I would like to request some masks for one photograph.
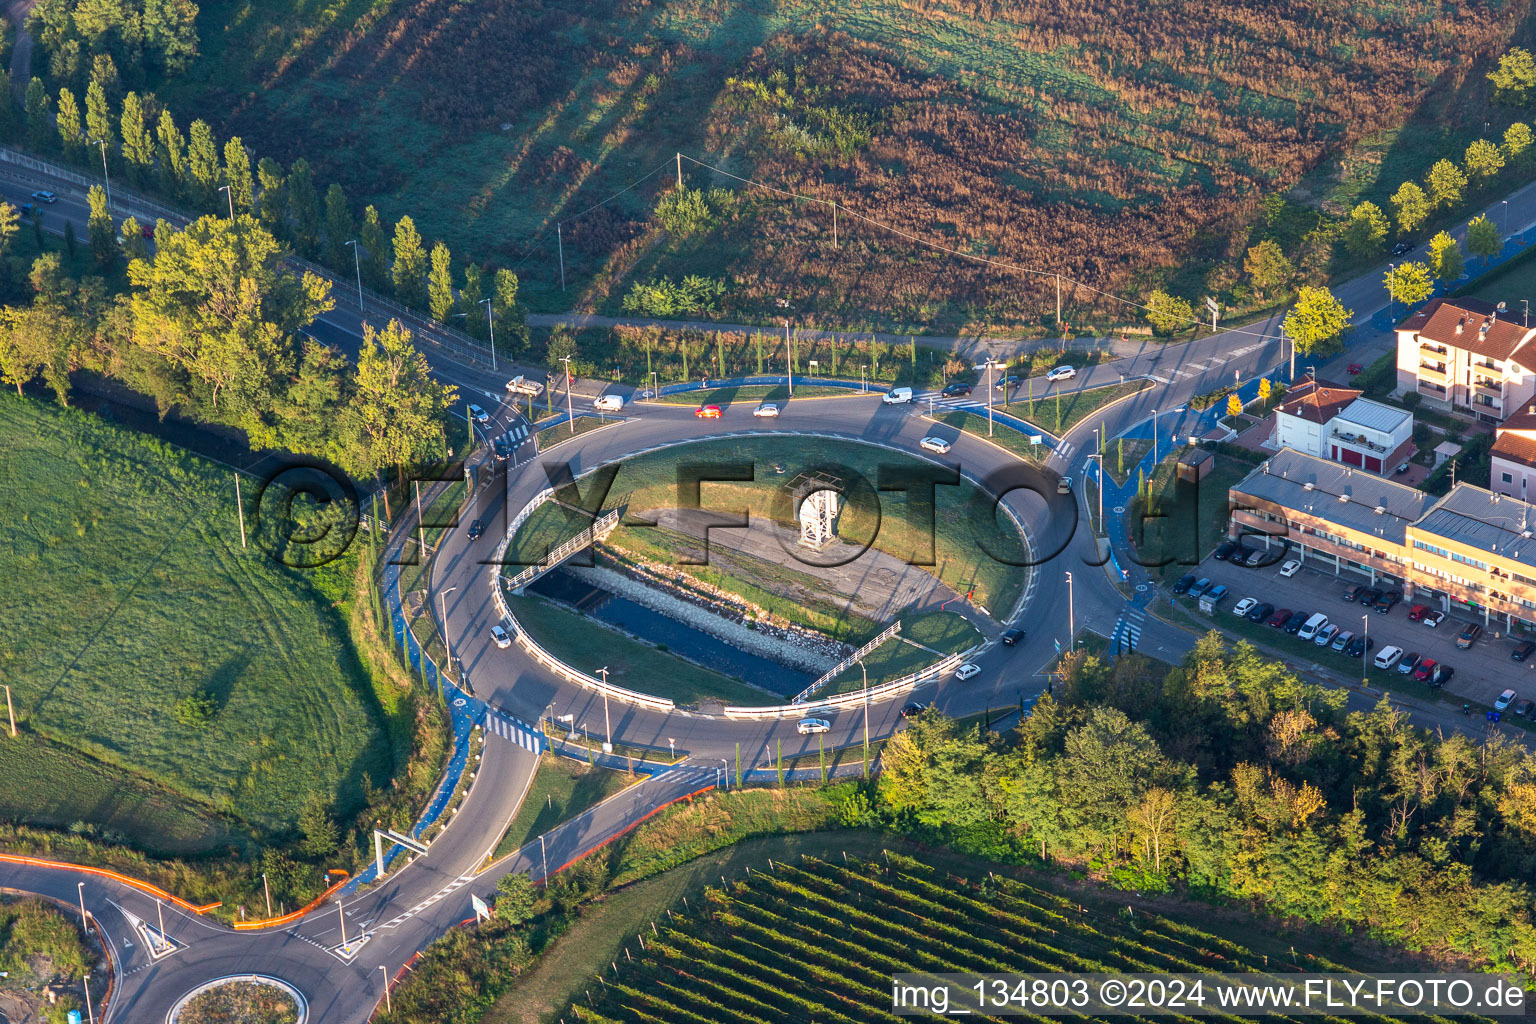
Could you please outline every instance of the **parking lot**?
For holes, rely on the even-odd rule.
[[[1331,621],[1358,635],[1362,630],[1362,615],[1369,614],[1369,635],[1374,644],[1365,665],[1370,685],[1395,692],[1431,695],[1428,686],[1394,670],[1375,669],[1369,661],[1386,646],[1392,645],[1454,667],[1456,673],[1443,692],[1446,700],[1490,706],[1501,690],[1512,686],[1520,698],[1536,698],[1536,656],[1520,664],[1509,657],[1517,642],[1503,634],[1503,623],[1493,620],[1469,650],[1460,650],[1454,643],[1464,624],[1475,620],[1449,615],[1434,629],[1408,619],[1412,601],[1402,601],[1385,614],[1343,600],[1343,593],[1351,584],[1367,582],[1361,574],[1336,575],[1303,567],[1292,579],[1280,576],[1280,565],[1257,568],[1240,567],[1209,558],[1199,566],[1185,571],[1226,586],[1231,594],[1216,607],[1219,624],[1238,633],[1261,631],[1266,642],[1283,651],[1297,650],[1298,667],[1306,671],[1309,662],[1339,676],[1359,675],[1360,663],[1261,623],[1236,626],[1231,611],[1245,596],[1293,611],[1322,612]],[[1199,602],[1182,597],[1174,599],[1192,607]]]

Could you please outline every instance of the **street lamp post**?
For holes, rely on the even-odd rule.
[[[565,356],[561,358],[564,364],[566,382],[568,420],[570,425],[570,433],[574,435],[574,418],[571,394],[571,377],[569,365],[570,361],[570,356]]]
[[[605,742],[603,748],[605,753],[612,753],[611,723],[609,715],[609,706],[607,684],[608,667],[605,666],[597,671],[602,678],[604,686],[603,696],[604,700],[605,728]]]
[[[548,869],[547,852],[545,839],[545,835],[541,833],[540,840],[542,869],[543,873],[542,881],[547,889],[549,873]]]
[[[481,300],[481,304],[486,306],[493,373],[497,368],[495,344],[494,339],[494,319],[492,313],[492,298],[486,298]]]
[[[787,320],[782,323],[785,329],[788,390],[789,397],[793,398],[793,362],[792,341],[789,322]]]
[[[363,290],[361,281],[360,264],[360,249],[358,240],[354,239],[346,242],[345,244],[353,248],[360,317],[364,314],[363,304]]]
[[[1068,591],[1069,629],[1069,637],[1068,650],[1072,650],[1075,645],[1075,615],[1073,597],[1073,576],[1071,571],[1066,571],[1065,575]]]
[[[1103,517],[1103,491],[1104,487],[1103,480],[1104,474],[1102,453],[1086,455],[1087,459],[1097,461],[1096,489],[1098,493],[1098,530],[1107,536],[1107,531],[1104,526]]]
[[[1507,233],[1508,199],[1501,201],[1501,220],[1502,218],[1501,234]]]
[[[270,918],[272,915],[269,884],[267,875],[264,871],[262,874],[263,880],[264,893],[268,917]]]
[[[1362,686],[1367,682],[1367,667],[1369,663],[1369,614],[1362,615],[1363,629],[1363,641],[1364,647],[1361,654],[1362,666]]]
[[[455,591],[458,587],[454,586],[439,592],[439,600],[442,635],[445,649],[445,664],[451,666],[452,662],[451,649],[448,632],[448,624],[446,614],[445,600],[447,595]]]
[[[83,898],[83,891],[84,883],[80,882],[76,884],[79,897],[82,920],[82,930],[88,933],[89,928],[87,915]]]
[[[392,1013],[389,978],[386,965],[380,964],[379,969],[383,975],[384,993],[387,1013]]]
[[[1153,450],[1154,460],[1154,471],[1158,463],[1158,410],[1153,408],[1152,413],[1154,424],[1154,433],[1153,440],[1154,446]]]
[[[229,219],[233,222],[234,216],[232,197],[232,188],[228,185],[218,187],[220,188],[217,190],[225,193],[228,201]]]
[[[99,144],[101,149],[107,206],[109,216],[112,209],[112,205],[110,187],[110,176],[109,176],[106,150],[107,140],[104,138],[91,141]]]
[[[729,758],[721,757],[722,767],[721,777],[724,779],[724,789],[729,791],[730,787],[729,762]]]

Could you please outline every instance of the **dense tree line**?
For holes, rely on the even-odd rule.
[[[1109,665],[1081,652],[1064,660],[1060,682],[1009,737],[982,734],[929,714],[888,743],[872,797],[849,801],[849,820],[884,820],[997,858],[1044,857],[1087,865],[1111,883],[1148,892],[1172,887],[1263,904],[1272,912],[1374,933],[1414,949],[1451,949],[1492,967],[1528,971],[1536,967],[1536,928],[1527,878],[1536,866],[1536,756],[1496,732],[1478,740],[1459,733],[1439,737],[1413,727],[1385,698],[1371,713],[1344,713],[1344,692],[1312,685],[1243,642],[1230,651],[1213,632],[1172,672],[1134,655]]]
[[[120,67],[136,84],[145,85],[145,71],[174,75],[187,71],[198,54],[197,16],[200,8],[190,0],[39,0],[26,22],[54,83],[83,86],[87,77],[101,76],[108,67],[114,80]]]

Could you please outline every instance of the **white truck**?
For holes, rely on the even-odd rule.
[[[543,383],[528,378],[519,374],[507,382],[506,389],[509,393],[516,395],[525,395],[537,398],[543,394],[545,387]]]

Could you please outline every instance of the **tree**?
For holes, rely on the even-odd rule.
[[[118,255],[116,226],[108,208],[106,194],[103,187],[92,185],[88,194],[89,209],[88,224],[88,232],[93,255],[97,262],[106,267],[117,259]]]
[[[317,253],[320,225],[319,204],[310,165],[301,157],[293,162],[289,170],[289,184],[290,200],[294,217],[294,240],[299,252],[306,257],[312,257]]]
[[[145,0],[142,21],[145,43],[151,55],[155,56],[168,74],[173,75],[182,73],[189,69],[198,53],[198,39],[196,25],[198,6],[190,0]]]
[[[13,105],[9,102],[0,103],[0,140],[9,141],[15,136],[16,128]],[[8,70],[0,68],[0,97],[9,97],[13,95],[13,88]]]
[[[59,139],[66,159],[80,160],[82,143],[82,126],[80,110],[74,93],[66,87],[60,89],[56,122]]]
[[[480,266],[472,262],[464,268],[464,281],[459,294],[459,304],[467,314],[465,327],[468,332],[477,337],[485,337],[487,324],[480,308],[483,297],[483,275]]]
[[[169,111],[162,110],[157,125],[159,171],[162,189],[168,194],[174,196],[187,186],[187,157],[185,140]]]
[[[1505,131],[1503,137],[1503,151],[1507,160],[1512,161],[1519,160],[1523,161],[1528,157],[1528,153],[1535,139],[1530,125],[1522,122],[1514,122]]]
[[[144,259],[148,257],[148,247],[145,240],[142,227],[135,217],[129,216],[122,222],[120,235],[122,251],[127,260]]]
[[[430,254],[429,297],[430,311],[434,319],[445,322],[454,309],[455,301],[452,279],[451,260],[448,248],[443,242],[439,241],[434,244]]]
[[[1239,396],[1234,392],[1229,395],[1226,406],[1228,417],[1237,417],[1241,415],[1243,410],[1243,404]]]
[[[1464,262],[1461,250],[1455,239],[1448,232],[1442,231],[1432,237],[1428,245],[1427,262],[1430,270],[1438,280],[1450,282],[1459,278],[1463,272]]]
[[[411,332],[393,320],[381,331],[366,323],[355,375],[355,405],[361,436],[361,463],[346,467],[353,472],[373,474],[391,465],[400,468],[438,458],[447,450],[442,428],[443,418],[457,397],[457,388],[438,382],[425,358],[413,346]]]
[[[529,337],[526,321],[526,312],[518,302],[519,280],[515,273],[503,268],[496,271],[493,282],[492,310],[497,329],[498,348],[513,354],[518,354],[526,349]]]
[[[258,217],[264,227],[276,237],[287,237],[289,230],[289,210],[287,185],[282,166],[272,158],[264,157],[257,162],[256,174],[259,191],[257,198],[257,209]]]
[[[1258,392],[1258,398],[1261,405],[1265,405],[1269,402],[1273,392],[1273,387],[1269,378],[1265,377],[1260,380]]]
[[[1160,786],[1155,786],[1146,792],[1139,804],[1132,808],[1128,816],[1128,821],[1134,833],[1143,843],[1143,856],[1151,861],[1155,872],[1162,874],[1161,858],[1164,846],[1172,843],[1177,838],[1177,802],[1173,792]]]
[[[1294,340],[1298,352],[1304,355],[1329,352],[1336,348],[1335,344],[1352,325],[1353,311],[1345,309],[1336,297],[1325,287],[1304,286],[1300,290],[1296,303],[1283,322],[1284,329]]]
[[[189,128],[188,169],[196,202],[205,209],[211,209],[221,175],[218,154],[211,127],[200,119],[193,121]]]
[[[1173,296],[1159,289],[1153,292],[1148,298],[1145,316],[1155,329],[1165,334],[1171,334],[1194,324],[1194,309],[1188,301],[1180,297]]]
[[[1504,167],[1504,156],[1499,146],[1489,140],[1479,139],[1470,144],[1465,151],[1464,160],[1467,174],[1472,178],[1485,179],[1498,173]]]
[[[333,307],[328,282],[309,273],[297,278],[286,268],[278,242],[250,216],[243,213],[234,221],[206,215],[179,232],[159,232],[154,259],[130,262],[127,277],[135,290],[129,301],[132,336],[137,345],[164,356],[207,387],[214,408],[227,407],[229,420],[248,429],[260,429],[275,386],[292,375],[296,331]]]
[[[505,876],[498,882],[494,908],[497,918],[513,926],[521,925],[531,919],[539,897],[538,891],[526,873],[512,873]]]
[[[113,147],[115,140],[108,98],[101,78],[93,76],[86,93],[86,115],[85,122],[89,144],[99,145],[101,140],[105,140],[109,150]]]
[[[707,229],[713,222],[712,213],[703,189],[692,189],[685,187],[671,189],[658,200],[656,208],[657,221],[670,234],[682,238]]]
[[[179,723],[189,728],[199,730],[207,728],[212,722],[218,710],[218,702],[212,694],[204,690],[200,690],[181,699],[174,706],[174,714]]]
[[[1407,262],[1394,267],[1387,272],[1383,282],[1393,301],[1412,305],[1425,300],[1433,293],[1434,279],[1428,266],[1419,262]]]
[[[1530,99],[1532,86],[1536,84],[1536,60],[1528,50],[1520,47],[1513,47],[1501,57],[1497,68],[1488,73],[1487,77],[1495,88],[1495,95],[1502,102],[1514,105],[1523,105]]]
[[[1486,260],[1497,254],[1502,248],[1502,242],[1496,225],[1484,215],[1480,215],[1469,223],[1466,238],[1468,251]]]
[[[343,267],[351,255],[346,242],[353,239],[355,227],[344,191],[339,184],[332,183],[325,193],[325,230],[328,260],[333,267]]]
[[[1248,249],[1243,266],[1260,294],[1264,295],[1288,285],[1295,273],[1294,267],[1284,254],[1277,242],[1272,239],[1266,239]]]
[[[1412,231],[1426,220],[1430,212],[1429,200],[1423,189],[1415,182],[1404,182],[1391,198],[1400,232],[1405,234]]]
[[[427,259],[422,240],[414,225],[413,219],[406,215],[397,222],[393,242],[394,260],[392,270],[392,279],[397,300],[406,306],[421,308],[426,304],[425,278]]]
[[[301,853],[310,858],[325,857],[335,852],[340,840],[340,833],[333,819],[328,802],[318,794],[311,794],[303,806],[298,821],[298,826],[304,838],[300,845]]]
[[[124,98],[120,124],[122,140],[121,147],[123,157],[127,165],[129,176],[137,182],[146,181],[155,156],[153,139],[146,125],[144,107],[137,92],[129,91]]]
[[[28,139],[33,148],[42,151],[47,151],[51,140],[55,135],[51,104],[41,78],[34,76],[28,83],[25,105]]]
[[[230,193],[230,200],[236,213],[243,213],[252,211],[254,207],[254,190],[250,158],[241,138],[237,136],[229,138],[224,147],[225,174]]]
[[[1463,171],[1450,161],[1443,159],[1436,162],[1430,169],[1427,178],[1431,203],[1436,208],[1453,205],[1461,200],[1463,192],[1467,185],[1467,178]]]
[[[1373,255],[1379,252],[1386,237],[1389,225],[1381,209],[1375,203],[1363,202],[1352,209],[1344,234],[1344,245],[1351,254],[1362,257]]]
[[[363,276],[374,288],[382,288],[388,280],[388,254],[383,231],[378,211],[372,204],[365,208],[363,220],[359,232],[359,241],[363,249]]]

